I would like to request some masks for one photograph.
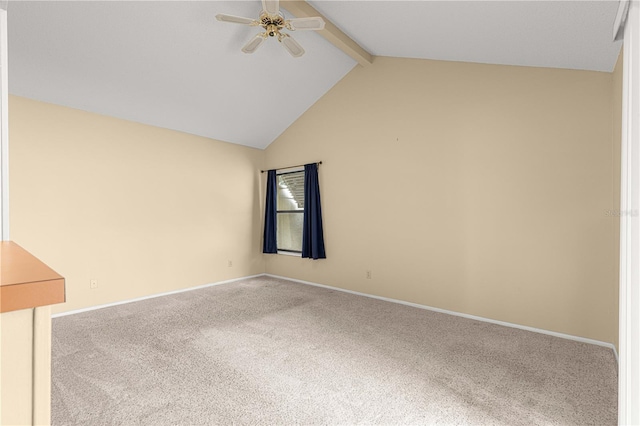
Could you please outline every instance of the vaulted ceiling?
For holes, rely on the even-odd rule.
[[[274,40],[267,40],[256,53],[249,55],[240,52],[241,47],[257,32],[256,28],[217,22],[214,17],[218,12],[256,18],[262,7],[259,1],[134,2],[116,1],[10,1],[8,6],[9,46],[9,93],[29,98],[258,148],[267,146],[358,63],[316,32],[296,32],[295,37],[307,52],[302,58],[293,58]],[[309,1],[310,5],[372,55],[574,69],[610,72],[615,64],[621,44],[612,42],[612,28],[617,8],[617,1],[361,1]]]

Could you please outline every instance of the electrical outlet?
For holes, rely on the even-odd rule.
[[[233,264],[232,260],[228,260],[228,267],[232,267],[233,265]]]
[[[94,279],[90,280],[90,288],[93,289],[97,289],[98,287],[98,281]]]
[[[367,270],[366,273],[366,279],[371,279],[372,277],[372,272],[369,270]]]

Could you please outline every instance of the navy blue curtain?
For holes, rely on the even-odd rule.
[[[318,165],[315,163],[305,165],[304,190],[305,202],[304,206],[303,231],[302,258],[322,259],[326,258],[323,233],[320,194],[318,179]]]
[[[268,170],[265,210],[264,234],[263,241],[263,253],[277,253],[277,183],[276,170]]]

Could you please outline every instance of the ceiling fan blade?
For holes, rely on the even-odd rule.
[[[242,52],[250,54],[255,52],[261,44],[266,40],[265,33],[263,33],[257,35],[248,42],[241,48]]]
[[[224,14],[217,14],[215,18],[219,21],[239,24],[250,25],[257,25],[259,24],[257,20],[250,18]]]
[[[267,12],[270,15],[278,15],[279,11],[279,0],[262,0],[263,10]]]
[[[325,26],[325,22],[322,18],[318,17],[309,17],[305,18],[297,18],[291,19],[286,21],[288,29],[296,31],[303,30],[322,30]]]
[[[302,56],[305,52],[301,45],[290,36],[286,35],[288,36],[282,38],[280,41],[287,51],[294,57],[298,57]]]

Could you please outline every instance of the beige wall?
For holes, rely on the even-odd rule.
[[[266,272],[614,343],[617,342],[617,218],[606,213],[619,209],[619,129],[620,65],[613,74],[388,58],[377,58],[373,67],[357,67],[275,141],[266,152],[16,97],[10,98],[12,238],[67,278],[67,304],[52,308],[59,312]],[[323,160],[320,170],[328,259],[315,262],[288,256],[260,256],[262,187],[258,169]],[[98,279],[98,289],[89,289],[90,279]]]
[[[266,149],[267,168],[323,160],[320,176],[328,260],[314,261],[279,255],[267,255],[266,272],[426,305],[613,343],[617,334],[615,252],[614,218],[606,214],[614,207],[614,167],[612,143],[612,74],[604,73],[388,58],[377,58],[371,67],[354,69]],[[365,270],[372,270],[372,279],[365,279]]]
[[[264,261],[260,252],[260,200],[259,171],[262,167],[263,151],[17,97],[9,97],[10,151],[11,238],[66,278],[67,303],[52,307],[55,313],[215,282],[264,272]],[[98,280],[98,289],[90,289],[91,279]]]
[[[612,140],[613,152],[612,156],[613,166],[613,207],[615,211],[620,209],[621,155],[622,107],[623,53],[622,48],[613,72],[612,109],[613,116],[612,131],[613,135]],[[620,222],[616,216],[612,222],[614,238],[614,261],[612,266],[615,285],[613,287],[613,316],[612,320],[613,340],[614,345],[618,348],[619,336],[618,332],[619,316],[619,272],[620,250]]]

